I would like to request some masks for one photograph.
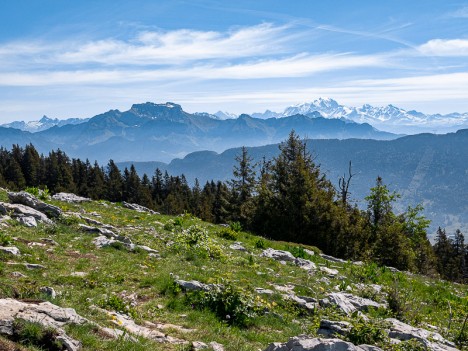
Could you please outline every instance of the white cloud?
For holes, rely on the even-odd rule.
[[[442,39],[433,39],[421,45],[417,48],[420,52],[426,55],[433,56],[468,56],[468,40],[464,39],[452,39],[448,40]]]
[[[181,64],[201,60],[230,59],[267,56],[290,51],[291,42],[298,36],[304,35],[304,33],[295,33],[287,26],[276,26],[267,23],[259,25],[234,29],[227,32],[199,31],[185,29],[181,30],[152,32],[148,31],[141,32],[135,37],[125,41],[112,38],[81,43],[72,40],[67,42],[49,43],[26,42],[10,43],[0,47],[0,61],[8,60],[16,64],[18,59],[28,59],[31,65],[38,64],[47,65],[60,64],[69,65],[88,64],[92,63],[109,66],[128,65],[168,65]]]
[[[148,68],[144,69],[108,69],[64,71],[8,72],[0,72],[0,85],[9,86],[37,86],[89,84],[93,85],[106,84],[122,84],[136,82],[158,82],[176,80],[211,80],[222,79],[245,80],[302,77],[309,76],[323,72],[360,67],[371,67],[388,65],[383,57],[375,56],[360,56],[347,54],[335,55],[323,55],[313,56],[306,54],[280,59],[272,59],[249,62],[232,65],[228,64],[220,65],[200,65],[188,68],[174,67],[155,69]]]

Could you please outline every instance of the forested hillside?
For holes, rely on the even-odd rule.
[[[237,156],[232,178],[229,182],[207,182],[202,186],[197,182],[190,188],[184,176],[173,176],[157,171],[151,178],[146,175],[140,178],[133,166],[121,173],[113,161],[109,161],[106,168],[76,159],[71,160],[62,151],[53,151],[47,157],[39,155],[31,144],[25,148],[15,147],[10,151],[1,150],[0,185],[19,190],[28,187],[42,187],[53,193],[65,191],[96,199],[104,199],[115,202],[124,201],[136,203],[167,214],[190,213],[204,220],[216,223],[234,222],[256,234],[278,240],[284,240],[316,246],[325,252],[345,259],[370,260],[400,269],[429,274],[438,273],[450,279],[462,281],[466,276],[466,252],[462,234],[457,231],[457,239],[449,239],[443,230],[439,230],[435,248],[431,247],[427,237],[428,220],[422,215],[422,205],[414,203],[403,211],[395,212],[394,205],[399,195],[389,190],[381,177],[376,178],[365,200],[367,209],[361,210],[350,201],[350,185],[354,176],[352,172],[340,178],[338,191],[332,185],[308,151],[304,143],[293,131],[286,142],[280,145],[280,154],[271,161],[264,159],[257,174],[246,148]]]

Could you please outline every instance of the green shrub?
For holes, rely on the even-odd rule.
[[[9,234],[2,232],[0,232],[0,246],[7,246],[11,244],[12,244],[13,240],[11,236]]]
[[[65,216],[61,215],[59,218],[59,222],[65,225],[70,226],[74,225],[79,223],[79,219],[78,217],[73,215],[69,216]]]
[[[240,222],[236,221],[237,222],[231,222],[229,225],[230,229],[237,233],[242,231],[242,226]]]
[[[176,217],[173,222],[174,227],[175,226],[182,227],[183,225],[183,221],[184,221],[182,217]]]
[[[255,247],[259,249],[265,249],[266,247],[266,243],[264,239],[260,238],[255,241]]]
[[[211,258],[219,259],[223,257],[223,251],[221,247],[209,237],[206,229],[196,225],[193,225],[175,234],[174,241],[172,248],[178,252],[188,254],[192,257],[197,256],[204,258],[210,257]]]
[[[261,303],[261,299],[256,299],[253,294],[249,294],[243,289],[236,287],[229,282],[221,287],[215,288],[208,291],[196,292],[192,292],[188,294],[188,301],[195,307],[201,309],[206,308],[215,313],[218,318],[225,321],[229,324],[244,327],[248,326],[253,318],[266,309]]]
[[[66,350],[62,342],[56,339],[59,334],[53,329],[44,327],[38,323],[31,322],[20,319],[16,319],[13,324],[13,334],[10,338],[14,341],[29,346],[35,346],[43,350],[56,351]]]
[[[363,344],[376,345],[383,343],[387,340],[387,337],[383,327],[377,323],[372,322],[366,322],[362,320],[354,324],[347,337],[351,342],[357,345]]]
[[[29,187],[24,190],[37,198],[38,198],[45,201],[46,200],[50,199],[50,194],[49,190],[46,185],[43,190],[36,187]]]
[[[386,291],[387,295],[387,300],[388,308],[393,314],[397,318],[403,320],[404,316],[407,311],[407,307],[406,300],[404,294],[401,294],[396,283],[391,288]]]
[[[302,246],[298,246],[290,247],[292,246],[287,246],[286,249],[294,256],[298,258],[309,259],[311,258],[311,255],[308,254]]]
[[[112,294],[107,296],[103,299],[98,302],[99,306],[105,309],[110,309],[114,311],[119,312],[133,316],[135,315],[135,312],[132,307],[127,304],[122,298],[116,295]]]
[[[410,339],[412,340],[405,341],[398,344],[390,345],[389,348],[390,351],[425,351],[427,350],[425,346],[422,343],[415,339]]]
[[[232,229],[230,228],[223,228],[216,234],[220,237],[229,240],[233,240],[233,241],[238,239],[238,233]]]

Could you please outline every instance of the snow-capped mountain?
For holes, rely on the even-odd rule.
[[[377,107],[366,104],[361,107],[351,107],[342,105],[330,98],[320,98],[312,102],[299,104],[288,107],[281,113],[275,113],[268,110],[263,113],[255,113],[251,115],[260,118],[267,118],[274,117],[278,118],[285,117],[297,114],[302,114],[306,115],[316,111],[326,118],[333,118],[350,120],[359,123],[368,123],[379,129],[397,133],[417,133],[426,131],[437,132],[446,132],[468,127],[468,113],[453,113],[445,115],[437,114],[426,114],[413,110],[408,111],[404,109],[391,105],[381,107]]]
[[[19,129],[20,130],[35,133],[33,132],[38,132],[46,130],[55,126],[61,126],[70,124],[74,124],[74,125],[86,122],[90,119],[88,118],[83,119],[75,118],[71,118],[63,120],[56,119],[52,119],[44,115],[40,120],[36,121],[31,121],[27,122],[23,121],[16,121],[5,124],[1,124],[0,127]]]
[[[218,117],[218,118],[223,120],[228,119],[235,119],[239,116],[237,115],[232,113],[220,111],[219,111],[215,113],[214,112],[214,116]]]

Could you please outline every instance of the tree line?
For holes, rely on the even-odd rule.
[[[427,236],[427,229],[430,222],[421,214],[422,206],[408,207],[405,212],[398,214],[394,212],[393,205],[399,194],[390,192],[380,176],[366,198],[368,209],[362,210],[350,203],[348,189],[352,180],[351,164],[348,177],[342,176],[338,191],[325,176],[308,151],[306,143],[293,130],[285,142],[280,145],[280,154],[272,160],[263,159],[259,164],[254,164],[245,147],[237,156],[232,178],[229,182],[211,181],[201,186],[197,179],[191,188],[184,175],[174,176],[156,169],[151,178],[145,174],[140,178],[133,165],[121,171],[111,159],[104,168],[96,162],[71,159],[61,150],[52,151],[46,156],[38,154],[33,145],[28,145],[23,148],[15,144],[10,151],[0,147],[0,185],[16,191],[29,187],[46,187],[53,193],[62,192],[72,192],[82,196],[116,202],[124,201],[137,203],[163,213],[173,215],[188,212],[204,220],[216,223],[239,222],[244,229],[269,238],[316,246],[326,253],[345,259],[358,260],[371,260],[383,265],[425,274],[439,274],[444,278],[457,281],[465,281],[468,277],[466,263],[468,256],[468,247],[464,242],[463,234],[458,230],[452,238],[439,228],[435,245],[431,246]]]

